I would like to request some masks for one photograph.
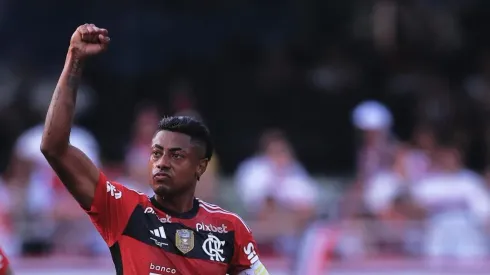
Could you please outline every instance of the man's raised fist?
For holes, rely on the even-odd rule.
[[[108,31],[105,29],[96,27],[94,24],[85,24],[78,27],[71,37],[70,46],[71,49],[76,51],[79,58],[83,58],[89,56],[98,54],[106,50],[109,44],[110,40],[108,36]]]

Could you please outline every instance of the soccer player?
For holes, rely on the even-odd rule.
[[[180,274],[185,275],[217,275],[224,274],[239,275],[258,274],[269,274],[259,260],[257,247],[250,230],[240,217],[217,206],[193,197],[197,182],[205,171],[213,151],[208,129],[200,122],[189,117],[168,117],[161,120],[152,142],[149,158],[149,174],[154,196],[150,198],[107,178],[84,153],[70,144],[69,140],[77,89],[81,77],[83,65],[87,57],[103,52],[109,45],[108,31],[91,24],[86,24],[77,28],[71,38],[64,68],[52,98],[46,119],[41,148],[42,152],[62,182],[90,217],[93,223],[110,248],[117,274],[134,275]]]
[[[0,275],[13,275],[12,271],[10,267],[8,259],[3,251],[0,248]]]

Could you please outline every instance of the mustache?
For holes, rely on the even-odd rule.
[[[152,171],[152,175],[155,176],[161,175],[164,176],[169,176],[170,178],[171,174],[170,171],[167,170],[155,169]]]

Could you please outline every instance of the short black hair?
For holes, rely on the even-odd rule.
[[[190,136],[192,142],[198,143],[205,148],[205,157],[210,161],[214,150],[209,129],[203,122],[197,119],[190,116],[169,116],[161,119],[158,125],[158,132],[163,130],[180,133]]]

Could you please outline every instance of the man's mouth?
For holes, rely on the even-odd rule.
[[[161,180],[169,178],[171,178],[171,177],[168,173],[162,172],[158,172],[153,175],[153,178],[156,180]]]

